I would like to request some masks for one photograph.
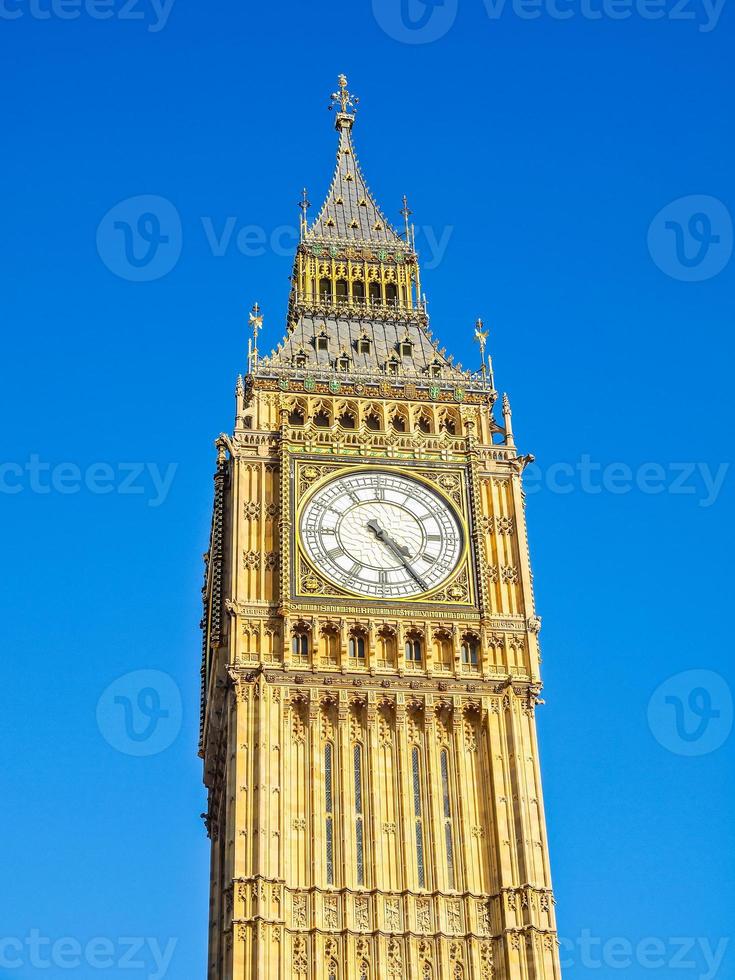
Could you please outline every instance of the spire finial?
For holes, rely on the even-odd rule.
[[[258,303],[256,300],[249,315],[249,323],[253,331],[253,338],[249,342],[248,346],[249,368],[251,373],[257,369],[259,356],[258,345],[258,336],[263,324],[263,317]]]
[[[404,218],[406,239],[408,245],[410,242],[410,238],[409,217],[413,214],[412,210],[408,206],[408,202],[407,197],[404,193],[403,198],[403,206],[400,213]]]
[[[355,111],[360,100],[351,94],[348,89],[348,81],[345,74],[338,75],[338,82],[339,90],[332,94],[329,109],[338,108],[341,114],[347,115]]]
[[[478,318],[475,325],[475,339],[478,343],[480,347],[482,362],[482,370],[484,376],[487,372],[486,358],[485,355],[487,341],[489,336],[489,330],[484,330],[484,321],[480,318]]]
[[[302,198],[298,205],[302,213],[301,215],[300,224],[301,239],[302,242],[307,229],[307,212],[311,205],[308,199],[307,189],[303,187]]]

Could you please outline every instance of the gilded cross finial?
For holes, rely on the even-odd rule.
[[[329,109],[339,107],[340,112],[346,114],[351,110],[355,110],[360,100],[351,94],[348,89],[348,81],[346,75],[340,74],[338,78],[339,91],[332,93]]]

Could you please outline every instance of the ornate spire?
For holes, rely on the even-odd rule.
[[[332,93],[330,109],[337,108],[336,128],[340,134],[335,172],[325,202],[311,227],[305,226],[302,240],[320,239],[327,242],[362,243],[379,243],[386,245],[410,247],[408,240],[404,243],[378,206],[367,184],[357,159],[351,135],[358,99],[348,91],[346,75],[339,75],[339,91]]]

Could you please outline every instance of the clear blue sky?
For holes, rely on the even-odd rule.
[[[535,8],[449,0],[435,11],[390,0],[265,4],[176,0],[167,19],[147,0],[123,17],[121,0],[102,5],[5,0],[0,6],[3,91],[2,379],[3,664],[0,939],[9,938],[0,978],[156,976],[151,948],[125,953],[125,936],[177,942],[165,976],[185,980],[205,976],[208,848],[198,815],[206,806],[196,754],[201,566],[210,515],[214,437],[232,426],[234,381],[245,366],[246,311],[256,298],[266,314],[266,343],[281,338],[291,262],[277,229],[295,224],[302,185],[317,205],[330,179],[336,141],[326,103],[341,70],[362,100],[355,135],[363,167],[379,200],[394,220],[406,191],[419,229],[433,328],[466,365],[473,364],[472,323],[481,314],[489,325],[498,386],[511,393],[518,444],[539,459],[529,484],[528,513],[543,644],[547,704],[539,713],[551,852],[568,978],[651,976],[735,976],[732,817],[732,575],[733,485],[732,459],[733,193],[733,13],[689,2],[693,19],[672,19],[673,0],[658,8],[610,3],[564,0]],[[117,203],[143,194],[163,197],[173,206],[141,230],[182,254],[165,276],[145,264],[145,246],[126,268],[119,245],[134,204],[102,221]],[[142,669],[166,673],[165,702],[142,701],[160,743],[125,737],[109,720],[136,699],[117,678]],[[44,970],[50,947],[33,948],[33,932],[52,941],[72,937]],[[722,938],[731,940],[718,971],[706,967]],[[250,233],[239,250],[236,234],[247,225],[262,229],[267,246]],[[220,237],[230,217],[236,230],[228,244]]]

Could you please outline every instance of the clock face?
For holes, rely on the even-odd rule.
[[[309,500],[303,511],[300,524],[301,540],[310,561],[333,581],[354,593],[377,599],[409,599],[437,589],[456,569],[464,549],[463,533],[458,516],[444,498],[422,483],[409,477],[384,471],[357,471],[336,478],[320,488]]]

